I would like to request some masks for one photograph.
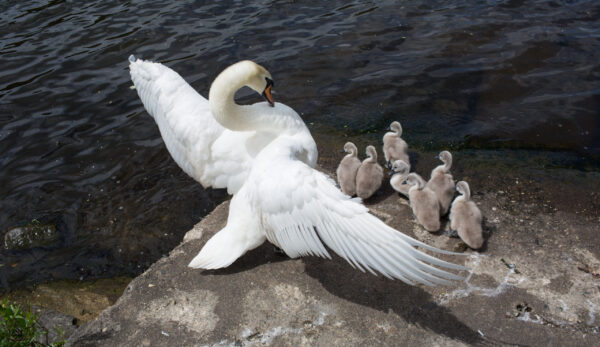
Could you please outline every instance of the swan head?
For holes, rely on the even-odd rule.
[[[370,145],[366,147],[366,155],[371,159],[373,159],[373,161],[377,161],[377,152],[374,146]]]
[[[342,153],[346,153],[357,154],[358,152],[356,145],[351,142],[348,142],[344,145]]]
[[[448,151],[443,151],[439,153],[439,154],[436,158],[440,159],[448,168],[450,168],[452,164],[452,156],[450,152]]]
[[[415,173],[410,173],[407,177],[403,184],[408,184],[412,186],[416,186],[419,190],[424,188],[425,184],[424,180],[417,174]]]
[[[395,132],[398,137],[400,137],[402,134],[402,129],[401,124],[397,121],[393,121],[390,125],[389,129],[394,132]]]
[[[271,89],[274,84],[271,74],[263,67],[249,60],[245,60],[232,65],[231,68],[238,68],[242,70],[240,75],[246,76],[244,83],[244,85],[252,89],[263,96],[272,108],[274,105],[274,101],[271,93]]]
[[[405,162],[406,161],[401,160],[397,160],[392,163],[390,174],[394,174],[398,173],[402,175],[405,175],[409,173],[410,169],[410,165]]]

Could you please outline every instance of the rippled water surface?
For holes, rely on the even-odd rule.
[[[580,170],[595,166],[600,154],[600,3],[592,1],[317,1],[309,2],[275,1],[248,2],[238,1],[5,1],[0,4],[0,233],[35,219],[56,225],[61,239],[45,247],[22,251],[2,251],[2,287],[48,279],[135,274],[176,245],[185,231],[227,196],[223,191],[204,190],[180,170],[166,152],[154,120],[146,114],[129,80],[127,58],[130,54],[168,64],[205,96],[213,78],[226,66],[241,59],[252,59],[267,67],[276,80],[275,98],[291,106],[304,116],[319,144],[344,142],[343,134],[376,142],[391,120],[401,119],[407,140],[414,150],[514,148],[559,153],[569,164]],[[243,96],[245,102],[259,100],[258,96]]]

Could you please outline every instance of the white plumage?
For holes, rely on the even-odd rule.
[[[368,212],[358,199],[353,199],[341,192],[328,176],[314,169],[317,158],[317,147],[309,131],[297,113],[281,103],[271,104],[270,89],[272,85],[271,75],[262,67],[250,61],[239,62],[224,70],[212,84],[208,101],[197,93],[175,72],[160,64],[132,59],[130,65],[131,75],[139,95],[146,108],[156,121],[169,151],[179,166],[206,187],[225,188],[233,195],[226,227],[211,238],[188,266],[196,268],[214,269],[228,266],[245,253],[268,240],[283,249],[287,255],[293,258],[306,255],[314,255],[330,258],[327,246],[357,268],[401,280],[407,283],[442,284],[461,277],[433,266],[466,271],[465,267],[446,262],[419,251],[414,246],[440,253],[452,253],[434,248],[394,230]],[[248,105],[237,105],[233,98],[235,91],[245,85],[266,96],[269,101]]]

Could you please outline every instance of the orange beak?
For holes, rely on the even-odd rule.
[[[273,84],[272,80],[268,79],[267,81],[267,85],[262,94],[263,96],[268,102],[271,107],[274,107],[274,100],[271,93],[271,89]]]

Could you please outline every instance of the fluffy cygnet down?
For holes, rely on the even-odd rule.
[[[357,173],[356,180],[356,192],[358,196],[364,200],[372,196],[380,187],[384,176],[382,167],[377,162],[377,153],[374,146],[369,145],[366,149],[366,153],[368,158],[363,161]]]
[[[476,204],[470,199],[470,189],[468,184],[464,181],[458,182],[456,187],[461,196],[457,197],[452,204],[449,218],[451,223],[451,229],[456,230],[460,238],[470,247],[474,249],[478,249],[483,245],[482,222],[482,216],[480,211]]]
[[[438,157],[443,163],[432,170],[430,179],[427,183],[427,187],[436,193],[440,206],[440,216],[445,215],[448,211],[455,193],[455,183],[452,174],[449,172],[452,164],[452,156],[450,152],[446,151],[441,151]]]
[[[343,192],[351,197],[356,194],[356,178],[358,170],[361,165],[361,161],[357,158],[358,151],[356,146],[352,142],[348,142],[344,145],[343,152],[348,153],[341,161],[336,171],[338,182]]]
[[[391,170],[389,174],[392,175],[390,180],[390,184],[394,190],[407,197],[411,185],[404,183],[410,171],[410,165],[402,160],[397,160],[392,163]]]
[[[435,193],[431,189],[427,188],[424,179],[416,173],[410,173],[407,177],[406,181],[411,187],[409,191],[409,198],[411,207],[418,222],[427,230],[431,232],[436,231],[440,229],[440,224],[439,203]]]
[[[402,132],[402,128],[400,123],[396,121],[391,123],[390,128],[391,131],[386,133],[383,138],[383,149],[384,155],[386,162],[386,166],[390,166],[394,161],[398,160],[402,160],[407,163],[410,164],[408,153],[408,146],[406,142],[401,138]]]

